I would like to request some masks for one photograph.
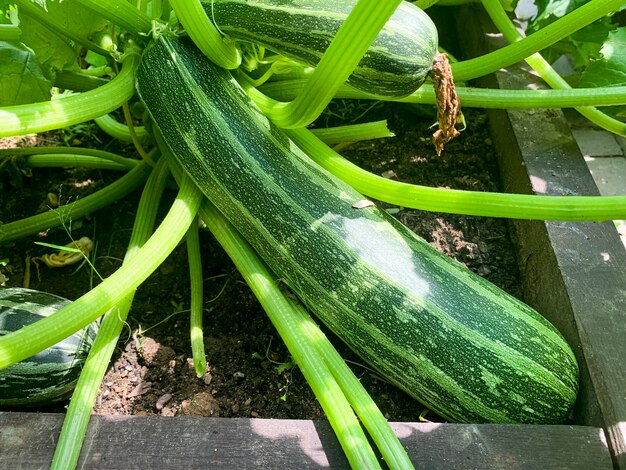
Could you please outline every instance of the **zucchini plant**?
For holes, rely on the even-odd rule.
[[[485,193],[463,193],[471,204],[460,204],[457,192],[404,185],[386,185],[345,163],[305,129],[336,96],[439,104],[439,149],[456,132],[454,112],[459,105],[514,107],[579,107],[595,122],[623,136],[626,132],[617,112],[610,116],[590,106],[626,105],[626,85],[616,79],[607,87],[572,89],[545,64],[538,52],[622,7],[622,0],[594,0],[523,39],[518,37],[498,0],[483,0],[484,6],[512,44],[498,51],[448,67],[457,81],[466,81],[526,59],[558,90],[530,91],[477,90],[465,86],[447,87],[451,76],[432,72],[443,57],[437,54],[437,31],[425,12],[403,1],[353,0],[303,2],[299,0],[140,0],[136,5],[116,0],[69,0],[39,3],[17,0],[1,3],[0,50],[27,65],[16,75],[6,60],[0,67],[9,100],[0,107],[0,138],[50,130],[93,119],[119,139],[134,142],[139,160],[83,149],[32,150],[32,154],[55,153],[60,160],[127,170],[117,182],[67,206],[75,219],[119,199],[144,184],[129,250],[121,268],[82,297],[34,323],[0,337],[0,369],[7,368],[67,338],[104,316],[91,353],[85,362],[60,437],[52,468],[75,466],[93,402],[138,287],[186,236],[190,247],[192,272],[197,273],[196,217],[198,213],[228,251],[262,303],[318,397],[353,467],[380,466],[358,421],[362,421],[390,468],[409,468],[411,463],[382,415],[346,369],[301,306],[275,286],[279,276],[308,309],[389,380],[453,421],[562,423],[576,398],[578,371],[572,352],[556,329],[533,310],[443,256],[376,207],[352,207],[362,196],[356,192],[374,188],[377,199],[430,210],[506,217],[595,221],[626,218],[626,197],[555,197]],[[0,244],[27,237],[61,222],[57,210],[0,225]],[[159,227],[152,229],[162,189],[171,171],[179,186],[179,193]],[[204,367],[197,308],[194,313],[193,354],[199,375]],[[134,124],[128,103],[137,94],[148,111],[142,126]],[[53,84],[83,91],[47,99]],[[106,114],[121,107],[125,123],[112,124]],[[605,59],[606,70],[622,66],[618,59]],[[609,35],[609,43],[624,34],[617,26]],[[47,42],[32,31],[39,27],[49,34]],[[19,151],[0,151],[3,160]]]

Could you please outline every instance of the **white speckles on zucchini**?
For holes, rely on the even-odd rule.
[[[317,317],[383,376],[449,420],[467,422],[503,422],[558,423],[564,420],[574,402],[578,384],[578,368],[572,352],[557,330],[536,312],[441,253],[375,206],[355,211],[351,204],[363,196],[315,165],[305,154],[283,143],[285,137],[262,116],[226,71],[217,68],[187,41],[162,38],[146,51],[138,75],[138,91],[176,158],[199,187],[259,253],[272,270],[292,288]],[[198,128],[194,141],[186,139],[182,129]],[[179,106],[182,101],[192,106],[189,113]]]

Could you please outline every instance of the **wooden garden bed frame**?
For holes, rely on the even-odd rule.
[[[572,426],[391,423],[417,468],[434,469],[626,469],[626,253],[612,224],[514,221],[513,226],[526,301],[556,325],[573,347],[581,367],[581,389]],[[150,417],[92,416],[78,468],[132,469],[261,468],[348,468],[348,464],[327,421],[174,417]],[[599,194],[560,110],[489,111],[494,143],[500,155],[504,187],[508,192],[559,194]],[[23,469],[49,468],[64,415],[60,414],[0,412],[0,468]],[[493,47],[498,39],[485,33],[495,31],[485,17],[470,35],[463,23],[464,44],[471,52]],[[504,88],[522,88],[535,79],[522,68],[512,68],[488,78],[489,85]],[[468,18],[471,12],[462,10],[458,18]]]

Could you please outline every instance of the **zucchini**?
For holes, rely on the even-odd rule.
[[[229,73],[212,64],[191,42],[162,37],[145,51],[137,78],[137,89],[169,148],[197,185],[249,242],[271,268],[297,294],[311,311],[367,362],[393,383],[450,421],[493,422],[560,423],[566,418],[577,394],[578,368],[573,353],[558,331],[537,312],[444,255],[377,207],[353,208],[353,204],[364,197],[315,164],[260,112]]]
[[[0,406],[40,406],[60,401],[69,397],[75,386],[97,332],[97,323],[93,323],[53,346],[27,359],[0,371]],[[67,299],[49,293],[23,288],[0,289],[0,336],[14,331],[52,314],[70,303]]]
[[[202,0],[206,12],[223,34],[233,39],[256,43],[294,60],[312,66],[316,66],[341,25],[355,4],[357,0]],[[408,2],[403,2],[388,21],[348,80],[348,84],[365,92],[386,97],[404,97],[419,89],[432,67],[438,44],[437,30],[430,17],[419,8]]]

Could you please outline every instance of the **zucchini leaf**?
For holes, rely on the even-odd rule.
[[[22,44],[16,44],[0,41],[0,106],[8,106],[50,100],[52,83],[45,77],[34,53],[31,49]]]
[[[600,58],[591,62],[582,75],[579,83],[579,87],[626,86],[626,27],[620,27],[608,33],[608,37],[600,50]]]

